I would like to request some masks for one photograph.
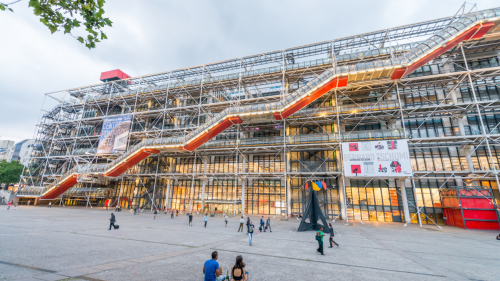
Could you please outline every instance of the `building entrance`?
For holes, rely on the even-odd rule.
[[[351,180],[351,187],[346,187],[347,214],[349,218],[355,220],[363,220],[393,222],[403,222],[403,209],[401,197],[396,187],[389,187],[385,181],[375,181],[367,182],[360,180]]]
[[[211,203],[205,203],[203,213],[208,213],[211,215],[221,215],[225,214],[232,215],[233,213],[240,214],[240,210],[241,206],[240,204],[235,205],[231,204]]]

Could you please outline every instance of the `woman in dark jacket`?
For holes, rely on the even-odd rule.
[[[329,235],[330,247],[328,248],[333,248],[333,244],[335,244],[338,248],[339,246],[333,239],[334,235],[334,231],[331,223],[327,224],[329,225],[329,231],[330,237]]]

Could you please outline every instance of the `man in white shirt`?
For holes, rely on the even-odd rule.
[[[239,229],[238,230],[239,233],[241,229],[241,232],[243,232],[243,228],[244,222],[243,216],[241,216]]]
[[[204,220],[204,226],[206,229],[208,219],[208,215],[206,214],[205,213]]]
[[[227,214],[225,216],[225,227],[227,227],[228,220],[229,218]]]

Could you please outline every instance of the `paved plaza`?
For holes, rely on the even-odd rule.
[[[355,222],[345,226],[344,221],[335,221],[334,226],[337,232],[335,240],[340,244],[339,248],[329,249],[325,240],[325,257],[316,254],[317,243],[314,238],[314,232],[296,232],[299,223],[295,218],[285,222],[272,217],[272,232],[255,234],[253,246],[249,246],[247,236],[237,232],[240,218],[232,217],[226,228],[222,217],[209,218],[208,227],[204,229],[202,216],[195,216],[193,226],[189,228],[187,216],[181,215],[173,219],[161,212],[154,221],[149,209],[136,216],[130,211],[115,212],[119,230],[108,230],[111,210],[61,207],[52,208],[24,206],[7,211],[3,205],[0,214],[0,280],[203,280],[202,267],[214,249],[219,252],[219,261],[226,274],[238,254],[242,255],[250,273],[249,280],[472,280],[498,280],[500,273],[500,241],[495,240],[496,232],[466,230],[445,226],[441,231],[436,227],[426,226],[422,229],[415,225],[404,227],[401,223]],[[257,225],[259,216],[250,216]]]

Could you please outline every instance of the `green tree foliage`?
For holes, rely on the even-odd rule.
[[[24,167],[23,165],[16,161],[8,162],[6,160],[2,160],[1,162],[0,160],[0,183],[5,183],[6,185],[18,183]]]
[[[107,38],[102,29],[106,26],[112,26],[111,20],[103,17],[105,11],[103,10],[104,0],[29,0],[29,7],[34,8],[34,14],[40,17],[40,21],[49,28],[52,34],[58,31],[63,30],[65,34],[69,33],[81,43],[90,49],[95,48],[95,44]],[[74,36],[71,34],[72,30],[81,26],[82,23],[87,36]],[[4,11],[8,10],[13,12],[11,5],[17,3],[21,0],[10,3],[4,3],[0,2],[0,10]]]

